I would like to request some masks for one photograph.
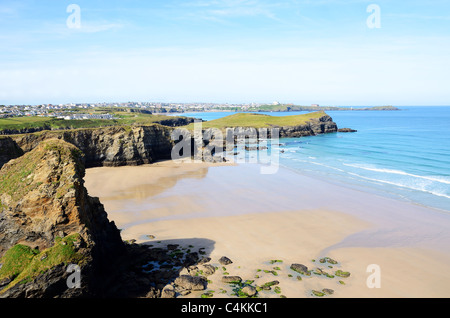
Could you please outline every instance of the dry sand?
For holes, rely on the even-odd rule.
[[[450,269],[450,215],[438,211],[325,182],[283,169],[273,175],[260,175],[257,165],[178,164],[167,161],[151,165],[136,167],[104,168],[88,169],[85,181],[90,195],[100,197],[110,218],[122,229],[122,238],[153,245],[179,244],[183,247],[197,249],[202,247],[218,270],[209,279],[208,290],[215,290],[214,297],[230,297],[230,287],[219,281],[224,272],[241,277],[245,280],[254,280],[256,285],[275,280],[279,281],[280,294],[270,291],[259,292],[261,297],[311,297],[311,290],[333,289],[335,294],[324,297],[449,297]],[[293,263],[305,264],[309,269],[320,268],[332,275],[338,268],[351,273],[349,278],[328,278],[322,275],[303,276],[301,282],[297,278],[298,274],[288,268]],[[371,264],[379,265],[381,288],[368,288],[367,281],[373,273],[366,271]],[[221,256],[228,256],[234,263],[222,268],[218,261]],[[319,259],[326,256],[335,259],[339,264],[320,264]],[[195,292],[187,297],[199,297],[202,292]],[[275,269],[277,276],[263,271]],[[283,260],[272,265],[269,260]],[[146,235],[155,235],[151,241]],[[223,288],[227,293],[220,293]]]

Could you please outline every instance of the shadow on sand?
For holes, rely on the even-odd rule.
[[[106,297],[117,298],[155,298],[164,297],[164,289],[168,288],[174,292],[173,296],[179,293],[186,294],[190,291],[186,290],[179,286],[174,286],[175,279],[184,273],[196,278],[197,267],[209,261],[209,257],[215,246],[215,242],[209,239],[197,238],[186,238],[160,241],[156,239],[139,244],[131,243],[126,243],[126,252],[116,266],[114,276],[116,276],[107,287],[105,293]],[[197,281],[203,282],[199,275]],[[204,281],[206,288],[206,278]]]

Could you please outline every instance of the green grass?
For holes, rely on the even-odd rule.
[[[37,160],[33,156],[27,155],[22,156],[20,160],[20,164],[16,163],[9,166],[7,170],[2,170],[0,181],[0,188],[2,192],[7,194],[11,196],[14,201],[18,200],[20,198],[25,194],[33,190],[38,186],[36,183],[33,183],[33,178],[28,178],[34,171],[37,164]]]
[[[10,196],[13,202],[17,202],[26,194],[38,188],[43,182],[35,182],[34,173],[38,164],[45,156],[48,151],[56,151],[59,162],[67,162],[74,160],[76,165],[82,154],[80,150],[73,146],[65,143],[59,140],[48,140],[43,144],[45,152],[29,152],[10,164],[0,172],[0,188],[2,192]],[[60,187],[57,194],[58,196],[63,195],[67,192],[68,188]],[[65,182],[67,180],[58,180],[62,183],[64,182],[69,187],[73,185],[71,182]]]
[[[0,261],[3,265],[0,270],[0,281],[6,278],[13,280],[4,290],[0,291],[0,294],[19,283],[25,283],[31,281],[40,274],[44,273],[48,270],[60,264],[68,265],[69,263],[80,264],[83,260],[83,256],[76,251],[74,244],[80,237],[78,233],[62,238],[57,237],[53,246],[41,252],[24,245],[18,244],[9,249],[4,255]]]
[[[4,118],[0,119],[0,128],[3,129],[12,129],[15,127],[21,127],[28,128],[39,127],[43,125],[49,121],[49,118],[43,117],[15,117],[11,118]]]
[[[18,244],[9,249],[2,258],[1,261],[3,265],[0,271],[0,280],[5,278],[9,278],[13,279],[17,277],[29,264],[36,255],[39,254],[39,250],[35,250],[27,246]]]
[[[112,126],[127,126],[135,124],[138,125],[150,125],[164,120],[173,119],[173,117],[161,115],[156,115],[140,113],[130,113],[125,111],[107,112],[100,110],[93,111],[89,111],[90,114],[101,114],[110,113],[119,119],[107,120],[99,119],[77,120],[67,120],[49,117],[28,117],[17,117],[0,119],[0,131],[6,130],[15,131],[22,131],[28,129],[37,129],[48,130],[55,129],[59,130],[68,129],[93,128]]]
[[[212,128],[225,129],[227,128],[240,127],[267,128],[275,126],[293,126],[304,125],[311,119],[319,118],[327,114],[321,111],[320,112],[316,112],[298,115],[286,116],[272,116],[254,113],[239,113],[202,123],[202,129]],[[184,127],[188,129],[194,129],[194,123]]]

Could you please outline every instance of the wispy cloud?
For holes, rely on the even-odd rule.
[[[95,22],[85,22],[83,21],[80,26],[80,28],[70,28],[64,23],[46,23],[37,28],[27,31],[31,34],[42,36],[61,36],[66,37],[78,33],[84,33],[89,34],[120,30],[125,27],[125,24],[120,22],[97,21]]]
[[[5,3],[0,3],[0,18],[8,17],[12,16],[16,16],[19,10],[22,6],[20,3],[14,2],[9,2]]]
[[[110,31],[117,30],[124,28],[126,26],[122,23],[117,23],[99,22],[101,23],[95,22],[97,23],[82,23],[80,28],[78,29],[74,29],[78,32],[85,33],[94,33]]]
[[[281,6],[284,2],[271,2],[259,0],[212,0],[208,1],[200,0],[198,1],[193,1],[182,4],[182,7],[192,10],[196,10],[195,15],[203,19],[221,21],[228,19],[247,17],[262,17],[274,20],[278,20],[275,9]]]
[[[450,21],[450,15],[430,15],[415,13],[387,13],[386,16],[391,18],[398,19],[419,20],[427,20],[446,21]]]

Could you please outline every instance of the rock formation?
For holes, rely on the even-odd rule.
[[[109,221],[103,206],[98,199],[89,196],[83,181],[85,170],[83,152],[72,144],[60,139],[45,139],[25,154],[5,164],[0,171],[0,274],[0,298],[51,298],[55,297],[68,298],[155,297],[168,296],[163,288],[179,276],[178,268],[194,266],[199,262],[199,252],[184,253],[181,259],[175,245],[170,245],[165,249],[123,242],[119,231],[114,223]],[[70,285],[75,270],[79,271],[80,285]],[[174,265],[168,267],[151,269],[153,263]]]
[[[339,131],[337,132],[356,132],[358,131],[350,128],[341,128],[337,130]]]
[[[0,171],[1,202],[0,211],[0,296],[5,297],[52,297],[57,295],[62,297],[85,296],[102,294],[100,280],[108,270],[108,264],[125,250],[119,232],[114,223],[109,221],[102,205],[97,198],[90,197],[83,184],[84,169],[81,151],[73,145],[57,139],[50,139],[39,144],[36,148],[19,158],[10,161]],[[68,263],[77,265],[83,273],[83,288],[69,289],[66,284]]]
[[[280,127],[280,138],[291,137],[295,137],[312,136],[320,134],[331,133],[337,132],[337,125],[332,119],[329,115],[325,114],[319,118],[315,119],[310,119],[305,125],[293,126]]]
[[[41,141],[54,138],[61,139],[72,144],[81,150],[84,154],[84,159],[86,167],[104,166],[115,166],[147,164],[158,160],[169,159],[173,145],[170,135],[172,128],[156,124],[148,126],[135,126],[127,127],[123,126],[89,129],[82,129],[62,131],[45,131],[38,133],[13,136],[12,138],[23,152],[27,152],[35,148]]]
[[[155,124],[147,126],[118,126],[102,128],[69,130],[63,131],[43,131],[38,133],[17,135],[0,139],[0,146],[3,146],[2,142],[10,149],[14,151],[6,151],[7,155],[3,155],[0,151],[0,167],[9,160],[34,149],[41,141],[55,138],[63,140],[79,148],[84,154],[84,163],[86,167],[109,166],[140,165],[171,158],[171,152],[174,145],[171,134],[175,128]],[[272,127],[279,128],[280,138],[311,136],[320,134],[337,132],[337,125],[329,115],[325,114],[319,118],[311,119],[305,124],[293,126]],[[233,136],[248,135],[248,128],[238,128],[233,129]],[[202,147],[208,144],[208,141],[203,141]]]
[[[0,137],[0,167],[1,167],[6,163],[12,159],[14,159],[24,154],[22,150],[15,142],[12,138],[8,137]]]

